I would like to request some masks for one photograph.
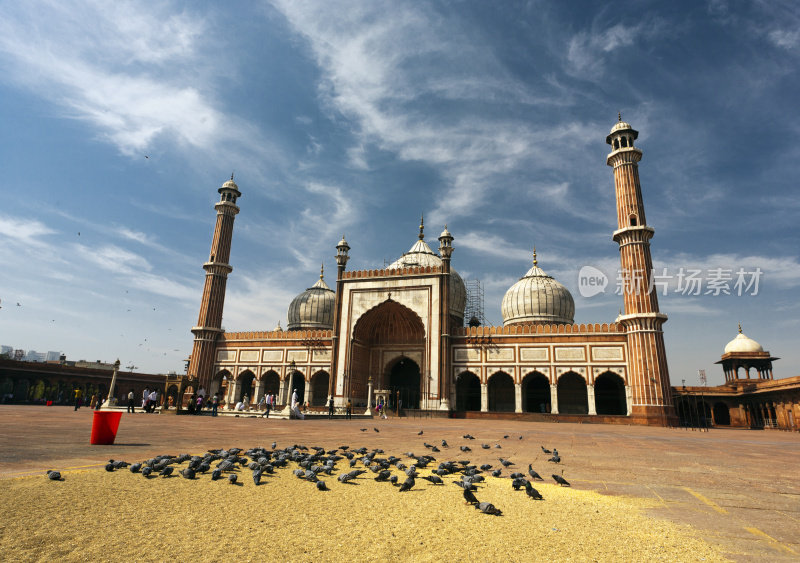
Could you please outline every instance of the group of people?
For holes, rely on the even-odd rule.
[[[159,395],[158,391],[154,389],[145,388],[143,392],[142,399],[142,408],[146,413],[150,413],[155,412],[155,409],[158,403]],[[130,412],[134,412],[132,407]],[[130,392],[129,397],[130,399]],[[130,401],[129,404],[130,407]]]

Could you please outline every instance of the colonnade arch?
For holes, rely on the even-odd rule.
[[[330,377],[327,371],[321,370],[312,375],[310,383],[311,389],[310,404],[313,406],[325,406],[327,403]]]
[[[558,404],[558,412],[561,414],[588,414],[588,396],[586,383],[582,376],[572,371],[563,374],[559,377],[557,386]]]
[[[481,385],[479,377],[473,373],[468,371],[459,373],[456,379],[456,410],[461,411],[481,411]]]
[[[627,415],[627,404],[624,380],[617,374],[607,370],[596,378],[594,384],[595,404],[597,415]]]
[[[515,408],[515,389],[512,377],[508,374],[502,371],[498,371],[491,376],[488,381],[488,410],[498,412],[514,412]]]
[[[550,389],[550,383],[547,377],[538,371],[534,371],[526,375],[522,382],[522,393],[523,403],[522,408],[524,412],[546,413],[550,411],[551,394]]]

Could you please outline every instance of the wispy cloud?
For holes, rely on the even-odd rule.
[[[49,244],[42,238],[56,233],[57,232],[41,222],[37,220],[22,219],[4,216],[0,216],[0,236],[22,245],[32,247],[41,247]]]

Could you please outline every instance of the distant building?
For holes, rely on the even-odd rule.
[[[9,357],[13,357],[13,350],[14,350],[12,346],[2,345],[0,345],[0,355],[8,355]]]

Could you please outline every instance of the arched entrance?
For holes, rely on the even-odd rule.
[[[255,374],[248,370],[247,370],[239,374],[238,380],[239,384],[239,389],[236,397],[234,397],[234,403],[242,401],[246,395],[248,399],[248,403],[252,403],[254,398],[253,395],[254,388],[253,383],[255,378]]]
[[[470,372],[466,371],[459,374],[456,379],[456,410],[461,411],[480,411],[481,407],[481,386],[478,376]]]
[[[273,394],[277,396],[280,386],[280,378],[278,374],[274,370],[270,370],[262,375],[263,389],[263,394]]]
[[[227,390],[228,384],[231,379],[231,374],[226,370],[220,370],[212,379],[210,384],[209,395],[212,398],[216,393],[221,403],[224,401],[227,394]]]
[[[585,381],[581,376],[574,372],[567,372],[560,376],[557,387],[559,414],[588,414],[588,400],[587,389]]]
[[[350,371],[345,388],[345,395],[352,399],[355,405],[366,404],[369,376],[373,379],[374,388],[392,390],[389,404],[396,406],[397,390],[401,392],[402,408],[420,408],[423,395],[430,391],[420,377],[425,361],[425,329],[421,319],[414,311],[389,298],[362,315],[354,325],[350,347]],[[374,373],[380,366],[386,366],[382,372]],[[389,362],[388,358],[395,358],[394,362]]]
[[[288,374],[289,380],[289,384],[287,387],[287,404],[291,405],[292,397],[296,390],[297,395],[297,401],[302,405],[305,400],[305,387],[306,383],[304,374],[301,372],[296,370]]]
[[[510,375],[504,372],[497,372],[490,377],[488,383],[488,410],[496,412],[514,412],[515,408],[514,383]]]
[[[620,376],[608,370],[596,378],[594,386],[595,396],[596,411],[598,415],[627,415],[627,405],[624,382]]]
[[[399,408],[420,409],[420,388],[421,376],[418,364],[411,359],[403,357],[396,361],[390,368],[388,376],[388,388],[391,394],[391,398],[396,401],[399,397]]]
[[[721,426],[726,426],[730,425],[730,415],[728,406],[722,402],[716,402],[713,407],[713,412],[715,425]]]
[[[324,406],[327,404],[329,380],[330,380],[329,374],[325,371],[319,371],[311,377],[311,393],[310,402],[312,406]]]
[[[532,372],[525,376],[522,383],[523,405],[523,412],[545,413],[550,412],[550,401],[551,397],[549,380],[541,372]]]

